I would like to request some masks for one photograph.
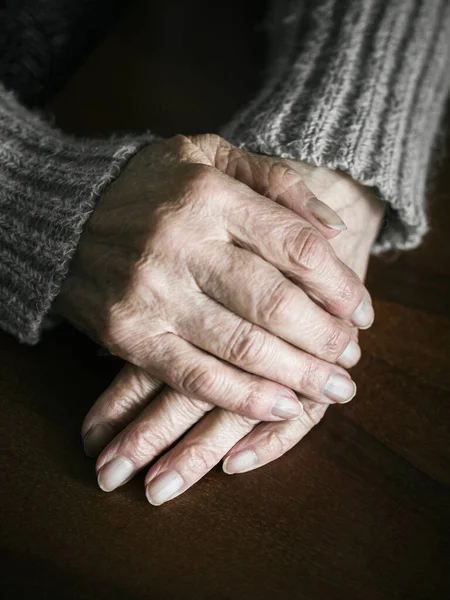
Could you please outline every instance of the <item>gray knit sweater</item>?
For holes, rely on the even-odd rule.
[[[267,22],[271,46],[266,82],[258,96],[223,131],[232,142],[254,151],[307,161],[316,165],[342,169],[363,184],[375,186],[390,209],[389,225],[381,233],[376,249],[416,247],[426,231],[425,184],[430,155],[450,87],[450,0],[274,0]],[[73,36],[74,24],[92,23],[92,9],[106,0],[0,0],[0,93],[0,327],[29,344],[38,341],[45,321],[66,274],[84,225],[106,185],[116,177],[127,160],[153,137],[149,134],[99,140],[76,140],[55,129],[30,108],[47,99],[77,57],[87,50],[95,35]],[[119,11],[121,1],[107,3]]]

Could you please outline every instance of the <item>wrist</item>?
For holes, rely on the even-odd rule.
[[[62,318],[97,342],[101,343],[101,332],[105,330],[105,316],[101,301],[102,291],[96,279],[90,271],[90,265],[99,260],[99,256],[95,252],[95,242],[93,236],[89,233],[87,223],[79,239],[76,252],[69,266],[68,272],[53,303],[52,313]],[[107,255],[107,250],[103,249],[102,255]]]

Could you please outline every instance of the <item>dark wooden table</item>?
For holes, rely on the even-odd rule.
[[[155,509],[144,500],[142,476],[110,495],[102,493],[96,486],[93,461],[84,457],[78,433],[84,414],[118,367],[96,355],[96,347],[70,328],[55,330],[38,347],[28,348],[0,335],[0,593],[3,598],[89,599],[93,600],[299,598],[306,600],[443,600],[450,597],[450,242],[450,159],[443,160],[435,190],[430,197],[433,231],[419,250],[392,259],[372,260],[368,283],[374,297],[377,318],[375,326],[361,336],[363,358],[354,373],[360,393],[352,404],[330,408],[323,422],[300,444],[275,464],[242,476],[228,477],[217,468],[181,498]],[[212,62],[209,53],[200,51],[212,38],[207,32],[187,41],[179,31],[201,18],[178,3],[181,17],[174,21],[172,40],[156,33],[172,14],[164,9],[158,18],[148,3],[140,2],[132,9],[58,96],[54,105],[61,126],[82,133],[151,126],[164,133],[210,130],[220,124],[257,83],[256,55],[259,41],[228,39],[233,16],[224,16],[214,33],[222,40]],[[211,17],[206,1],[199,3],[205,22]],[[242,19],[250,28],[254,15]],[[238,87],[238,76],[246,80]]]

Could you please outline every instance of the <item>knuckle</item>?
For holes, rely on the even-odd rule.
[[[275,456],[280,456],[285,453],[286,448],[285,441],[278,431],[270,430],[267,434],[266,440],[266,444],[271,453]]]
[[[190,413],[191,415],[193,410],[195,413],[204,414],[212,410],[216,407],[209,402],[197,398],[189,397],[190,409]],[[183,397],[183,404],[186,399],[187,398]]]
[[[129,332],[135,330],[135,325],[130,317],[124,314],[121,310],[117,311],[111,311],[107,330],[104,335],[104,344],[108,349],[111,354],[123,356],[124,351],[127,347],[129,343]]]
[[[132,457],[135,462],[139,463],[150,460],[153,457],[157,456],[158,452],[155,435],[150,433],[150,431],[146,428],[137,426],[130,431],[125,437],[123,443],[127,450],[126,454]]]
[[[152,337],[150,333],[146,341],[142,336],[142,315],[145,314],[147,307],[144,301],[140,302],[139,293],[136,293],[136,298],[130,305],[118,311],[114,310],[111,312],[107,329],[104,335],[104,344],[113,355],[117,355],[126,360],[139,356],[145,350],[148,352],[151,346]]]
[[[266,396],[262,382],[257,381],[252,383],[248,392],[243,398],[238,406],[238,410],[243,413],[248,417],[253,418],[257,418],[261,411],[261,407],[264,403]]]
[[[145,371],[129,363],[128,363],[124,370],[122,370],[119,376],[115,381],[114,393],[111,397],[110,401],[110,405],[117,406],[117,410],[121,413],[128,413],[143,402],[155,388],[152,384],[158,384],[158,380],[152,377]],[[161,383],[158,387],[162,387]]]
[[[286,162],[282,160],[276,159],[272,164],[269,171],[269,178],[273,177],[278,181],[284,181],[289,178],[293,175],[298,179],[299,177],[293,170],[290,165]]]
[[[126,393],[122,394],[117,398],[114,401],[112,408],[114,408],[114,415],[116,419],[118,419],[129,416],[134,414],[140,403],[142,396],[139,396],[137,392],[133,390],[128,390]]]
[[[275,190],[276,201],[278,201],[279,196],[283,194],[290,186],[301,181],[299,176],[286,161],[274,159],[270,166],[267,175],[267,186],[266,195],[271,190]]]
[[[239,169],[246,165],[247,155],[241,150],[232,145],[220,137],[216,144],[215,159],[214,163],[217,169],[235,179]]]
[[[334,294],[335,301],[337,310],[344,315],[353,312],[359,302],[359,296],[362,294],[358,294],[358,284],[354,277],[347,273],[344,277],[340,277]]]
[[[266,294],[260,306],[257,310],[258,321],[264,324],[264,326],[277,325],[283,322],[290,311],[291,305],[294,298],[294,294],[292,289],[287,280],[282,280],[276,284],[275,287]]]
[[[325,413],[327,406],[322,404],[316,403],[309,403],[310,406],[304,407],[304,412],[302,416],[302,420],[306,420],[308,426],[308,430],[312,429],[312,428],[320,423]]]
[[[182,134],[177,134],[169,138],[168,142],[170,142],[175,148],[182,149],[191,145],[191,142],[189,138]]]
[[[350,339],[350,337],[346,332],[341,329],[332,327],[332,328],[326,330],[324,338],[323,349],[323,354],[324,358],[330,360],[334,360],[339,357],[347,345]]]
[[[210,397],[212,391],[216,384],[216,375],[214,371],[202,365],[197,365],[188,370],[188,372],[182,377],[181,386],[185,393],[190,396],[198,396],[202,398]]]
[[[327,244],[325,240],[321,238],[317,231],[310,227],[304,227],[293,236],[287,236],[284,250],[290,262],[307,270],[315,270],[321,267],[326,259],[327,253]]]
[[[210,449],[197,445],[192,444],[183,450],[183,453],[181,459],[185,470],[194,475],[201,475],[210,470],[213,465],[217,462],[214,452]]]
[[[209,133],[205,134],[202,134],[200,137],[207,145],[215,149],[222,146],[229,146],[229,143],[224,140],[221,136],[215,133]]]
[[[179,161],[194,165],[196,163],[195,159],[199,156],[198,147],[195,141],[195,137],[187,136],[181,134],[177,134],[166,140],[166,143],[170,145],[170,156],[175,156]]]
[[[300,389],[303,394],[310,396],[318,395],[320,387],[320,363],[312,357],[305,359],[302,367],[300,377]]]
[[[243,321],[236,330],[231,340],[229,349],[226,353],[228,361],[246,368],[253,366],[261,361],[265,354],[264,350],[267,336],[263,331],[254,325]]]

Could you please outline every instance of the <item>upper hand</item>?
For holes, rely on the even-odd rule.
[[[339,231],[339,218],[312,196],[299,175],[277,159],[252,155],[234,148],[216,136],[202,136],[191,139],[181,136],[152,144],[138,154],[105,193],[86,226],[68,276],[55,306],[59,311],[113,353],[142,368],[181,393],[258,420],[277,420],[297,417],[302,409],[293,390],[306,398],[322,403],[348,400],[354,393],[354,385],[342,366],[351,367],[360,357],[359,347],[352,339],[352,325],[369,326],[374,318],[368,293],[358,277],[336,257],[327,240]]]

